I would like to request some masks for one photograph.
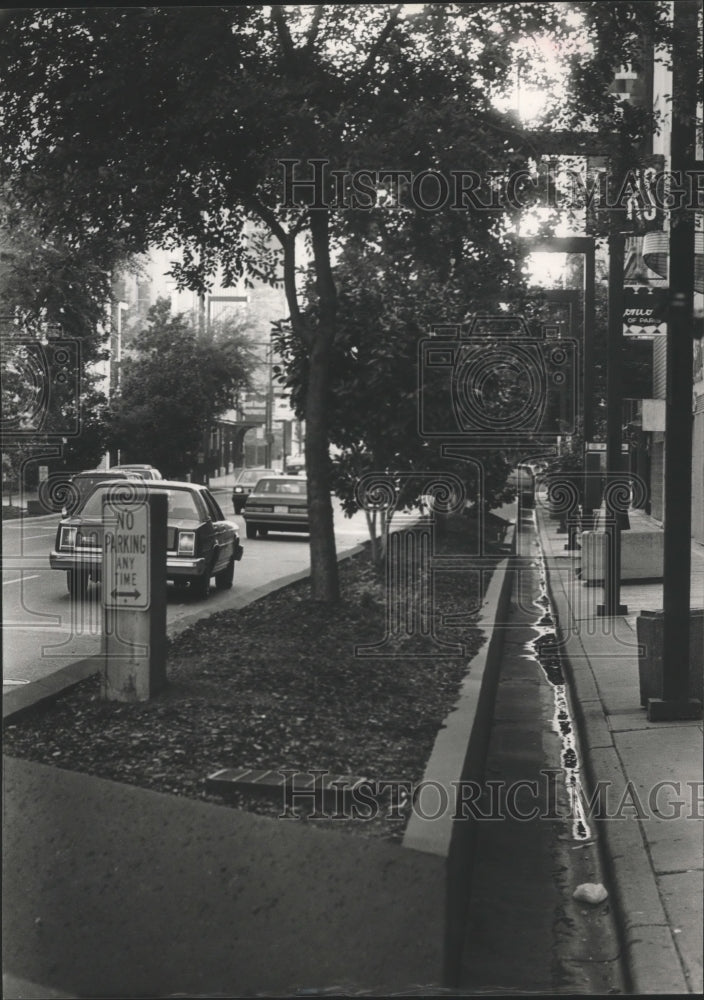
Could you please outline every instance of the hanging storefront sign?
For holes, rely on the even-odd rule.
[[[667,334],[667,321],[668,289],[663,287],[625,285],[624,289],[623,336],[649,338]]]

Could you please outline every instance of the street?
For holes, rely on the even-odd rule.
[[[49,569],[49,551],[53,546],[58,516],[49,516],[3,521],[3,689],[7,689],[42,678],[73,661],[97,654],[100,648],[102,621],[99,586],[91,585],[88,600],[75,604],[69,598],[64,573]],[[227,518],[238,525],[245,552],[242,559],[236,566],[234,586],[230,591],[213,591],[206,602],[197,599],[169,585],[167,609],[167,631],[170,636],[187,624],[227,608],[244,606],[253,592],[277,579],[306,570],[309,565],[308,534],[274,534],[265,539],[246,540],[244,520],[232,512],[231,487],[213,490]],[[365,517],[361,512],[351,519],[345,518],[338,503],[333,501],[338,554],[368,539]]]

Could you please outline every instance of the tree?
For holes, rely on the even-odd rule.
[[[2,318],[4,447],[10,450],[18,478],[29,484],[36,480],[37,470],[30,467],[43,455],[55,470],[71,471],[96,465],[105,450],[105,408],[108,401],[101,387],[102,376],[96,365],[107,358],[105,345],[110,294],[110,270],[106,262],[120,260],[124,252],[117,241],[96,236],[90,248],[72,246],[57,236],[43,235],[39,221],[5,186],[0,197],[0,314]]]
[[[174,273],[183,284],[203,291],[218,265],[231,283],[243,275],[284,283],[292,328],[307,356],[306,455],[311,517],[311,578],[313,599],[336,600],[338,591],[328,465],[329,372],[336,335],[338,291],[332,271],[332,255],[350,227],[364,226],[364,207],[339,198],[338,176],[359,177],[358,170],[400,170],[414,176],[430,169],[446,176],[469,165],[476,171],[509,170],[525,163],[525,144],[514,141],[515,121],[497,111],[492,98],[512,80],[512,43],[525,32],[551,30],[559,40],[567,33],[561,6],[548,3],[426,4],[415,17],[404,17],[404,5],[236,6],[199,8],[44,9],[16,15],[2,36],[4,174],[43,217],[48,232],[60,231],[70,242],[81,243],[97,232],[118,233],[136,253],[152,244],[183,247],[185,257]],[[420,208],[406,219],[426,260],[440,252],[449,267],[452,247],[438,248],[433,213]],[[281,160],[310,178],[311,160],[326,161],[343,175],[327,172],[318,191],[291,198]],[[314,309],[302,310],[296,281],[297,255],[305,238],[315,266]],[[274,254],[245,228],[252,219],[277,239],[280,250]]]
[[[474,450],[469,463],[443,457],[438,441],[423,431],[423,416],[430,408],[452,429],[451,385],[449,377],[437,386],[424,379],[418,350],[435,326],[458,327],[476,312],[494,313],[521,298],[524,284],[521,267],[525,250],[507,236],[486,242],[483,253],[457,258],[448,269],[442,253],[424,262],[414,250],[414,237],[383,211],[371,212],[363,233],[348,238],[332,270],[339,292],[336,338],[331,357],[328,429],[334,452],[330,467],[333,487],[348,515],[361,508],[356,488],[361,475],[386,472],[397,481],[394,511],[423,506],[422,484],[449,471],[464,482],[468,499],[493,506],[509,496],[504,490],[510,465],[500,451]],[[275,372],[288,390],[297,413],[302,414],[306,396],[308,372],[306,355],[287,324],[280,324],[275,341],[284,363]],[[382,558],[391,517],[382,511],[366,510],[374,560]],[[476,237],[480,227],[468,213],[463,220],[465,240]],[[447,243],[462,232],[450,216],[453,232],[438,235],[438,243]],[[500,228],[503,221],[483,215],[480,222]],[[480,484],[474,463],[481,463],[485,474]],[[380,545],[376,540],[377,528],[381,533]]]
[[[233,406],[238,393],[249,385],[249,372],[253,362],[246,340],[246,325],[234,322],[222,323],[211,339],[201,340],[193,326],[182,313],[172,317],[168,300],[160,299],[149,311],[146,328],[135,339],[131,352],[122,365],[120,390],[111,402],[109,413],[110,445],[121,450],[125,460],[154,464],[168,477],[179,478],[196,465],[198,452],[202,450],[203,435],[219,415]]]

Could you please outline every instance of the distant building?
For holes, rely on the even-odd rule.
[[[114,283],[110,348],[111,359],[119,363],[111,365],[110,380],[111,392],[117,388],[120,360],[131,339],[146,321],[149,310],[159,298],[170,299],[173,314],[183,313],[188,315],[201,336],[207,337],[218,322],[231,316],[245,320],[252,326],[249,335],[253,354],[260,359],[253,373],[254,390],[243,394],[232,410],[222,414],[205,435],[198,467],[192,471],[194,479],[201,481],[247,466],[271,465],[280,469],[287,455],[302,449],[303,427],[289,407],[285,395],[273,377],[272,366],[277,362],[271,351],[271,324],[289,316],[284,290],[255,281],[248,288],[242,279],[235,288],[216,283],[204,297],[190,290],[179,290],[169,272],[176,257],[176,253],[155,249],[136,262],[134,270],[118,275]]]

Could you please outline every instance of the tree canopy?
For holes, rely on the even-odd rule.
[[[337,332],[338,288],[331,264],[350,233],[364,232],[369,222],[364,200],[349,201],[348,178],[378,194],[380,171],[402,171],[413,179],[430,170],[445,177],[469,169],[485,176],[518,169],[535,150],[510,113],[498,111],[495,97],[513,86],[515,42],[527,36],[550,33],[555,50],[569,50],[574,31],[565,15],[572,6],[549,3],[420,4],[409,17],[407,5],[235,5],[227,7],[47,8],[15,13],[0,39],[2,70],[2,175],[42,223],[42,233],[59,234],[67,246],[90,249],[101,234],[110,234],[136,253],[153,244],[182,249],[183,260],[173,271],[182,284],[203,291],[219,266],[229,284],[244,276],[285,284],[292,330],[306,356],[306,455],[311,515],[312,594],[318,600],[337,598],[337,577],[328,468],[330,369]],[[617,103],[604,96],[628,39],[636,37],[642,5],[626,2],[615,5],[584,3],[575,8],[599,27],[602,49],[588,59],[573,45],[575,77],[581,88],[566,96],[554,125],[613,114]],[[479,253],[502,237],[491,212],[469,204],[456,211],[412,204],[398,221],[414,238],[409,252],[449,273],[458,259]],[[321,199],[299,188],[287,199],[284,159],[301,179],[311,179],[311,160],[327,161]],[[302,238],[312,256],[315,280],[309,287],[310,308],[303,308],[296,276]],[[278,244],[276,251],[245,227],[250,219],[265,227]],[[622,33],[608,34],[617,21]]]
[[[245,324],[225,323],[205,341],[183,314],[171,315],[170,301],[161,299],[150,309],[146,326],[136,338],[121,367],[121,386],[109,405],[109,442],[112,448],[120,449],[124,461],[154,463],[166,477],[180,478],[196,466],[198,453],[203,447],[203,435],[220,415],[235,405],[238,394],[249,385],[249,376],[252,360],[247,344]]]

